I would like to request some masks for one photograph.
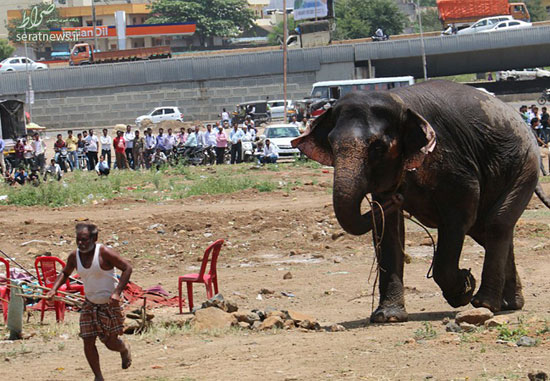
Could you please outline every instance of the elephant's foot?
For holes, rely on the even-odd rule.
[[[469,270],[461,269],[458,274],[457,288],[456,286],[453,290],[459,290],[458,292],[454,291],[443,291],[443,295],[447,301],[451,306],[455,308],[467,305],[472,299],[473,294],[475,290],[476,283],[475,279]]]
[[[380,306],[371,314],[370,321],[373,323],[385,323],[400,322],[404,322],[408,320],[408,314],[403,306]]]
[[[485,291],[480,289],[473,299],[471,303],[474,307],[478,308],[483,307],[487,308],[493,312],[499,312],[501,309],[502,300],[500,295],[495,295],[495,293],[489,291]]]
[[[505,311],[506,310],[519,310],[523,308],[524,304],[524,299],[522,293],[521,286],[516,289],[508,290],[505,288],[503,295],[501,306],[501,310]]]

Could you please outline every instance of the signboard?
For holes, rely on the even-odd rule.
[[[160,36],[173,35],[180,35],[189,36],[194,34],[196,29],[196,24],[192,23],[177,23],[175,24],[153,24],[131,25],[127,25],[125,31],[126,37],[133,37],[152,36],[156,35]],[[93,27],[66,27],[56,30],[52,29],[51,34],[74,33],[80,36],[81,39],[89,39],[93,38]],[[116,26],[96,26],[96,36],[99,38],[116,38],[117,36]]]
[[[294,5],[294,20],[304,20],[309,19],[324,18],[329,16],[329,6],[328,4],[329,0],[295,0]]]

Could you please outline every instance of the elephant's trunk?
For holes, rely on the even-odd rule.
[[[365,196],[369,191],[365,177],[362,171],[347,167],[335,167],[333,201],[335,214],[339,223],[344,230],[350,234],[357,235],[362,235],[372,230],[374,226],[374,220],[378,223],[381,219],[382,213],[389,213],[401,206],[403,199],[400,194],[396,194],[388,201],[382,205],[382,210],[376,207],[372,210],[364,214],[361,214],[361,204]]]

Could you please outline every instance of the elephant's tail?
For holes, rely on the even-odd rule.
[[[544,203],[546,207],[550,208],[550,198],[546,195],[541,186],[539,182],[535,188],[535,192],[536,194],[543,203]]]

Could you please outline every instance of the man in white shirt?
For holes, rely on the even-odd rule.
[[[197,146],[200,147],[205,146],[204,138],[204,134],[203,133],[200,129],[201,129],[200,125],[197,124],[195,127],[195,132],[197,142]]]
[[[230,116],[228,112],[227,112],[225,108],[223,108],[223,110],[221,114],[221,119],[222,123],[225,121],[229,122],[230,120]]]
[[[88,158],[88,170],[90,171],[94,170],[96,164],[98,160],[98,148],[99,142],[98,138],[94,134],[93,129],[89,129],[89,135],[85,138],[87,151],[86,154]]]
[[[105,176],[109,175],[110,171],[110,166],[103,155],[101,155],[99,160],[95,168],[96,173],[100,176],[104,175]]]
[[[46,146],[43,140],[41,140],[39,135],[40,134],[36,133],[33,136],[33,140],[31,144],[35,156],[41,173],[44,173],[45,163],[45,154]]]
[[[166,150],[168,153],[173,150],[173,149],[177,144],[177,139],[175,135],[174,136],[171,128],[169,128],[167,134],[167,135],[165,138],[165,146]]]
[[[112,138],[108,133],[108,129],[103,129],[103,134],[99,139],[99,140],[101,144],[101,156],[105,157],[107,158],[108,168],[111,168],[111,156]]]
[[[149,169],[151,165],[150,161],[151,157],[154,152],[156,145],[156,138],[152,135],[152,131],[149,127],[145,132],[145,153],[144,151],[146,168]]]
[[[135,134],[132,130],[131,132],[131,127],[132,126],[128,125],[126,127],[126,131],[123,136],[126,143],[126,145],[125,154],[130,168],[134,169],[133,144],[135,135]]]
[[[276,163],[276,162],[279,157],[278,151],[278,147],[273,143],[270,142],[270,139],[266,139],[265,142],[263,150],[263,155],[262,153],[259,157],[259,161],[261,164],[270,163]]]
[[[51,176],[59,181],[61,180],[62,176],[62,171],[60,165],[56,163],[55,159],[51,159],[50,164],[46,169],[45,172],[44,177],[44,181],[46,181],[49,175],[50,176]]]
[[[242,129],[239,129],[237,124],[234,124],[233,128],[230,133],[229,136],[231,143],[231,159],[230,163],[233,164],[237,163],[237,164],[242,162],[242,140],[244,136]]]

